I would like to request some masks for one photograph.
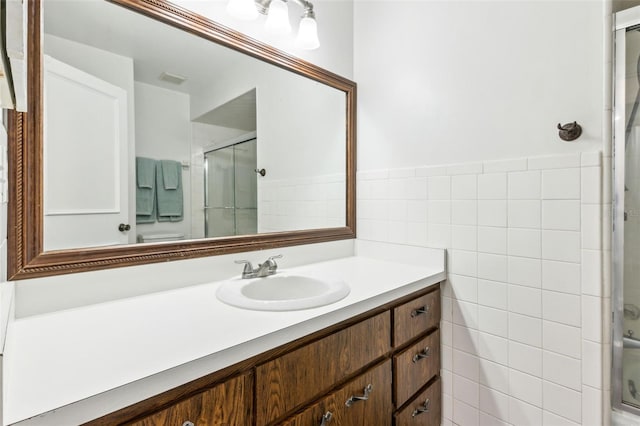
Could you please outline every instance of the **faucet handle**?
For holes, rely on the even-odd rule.
[[[266,268],[266,274],[268,275],[272,275],[276,273],[278,266],[274,259],[282,258],[283,257],[280,253],[279,255],[271,256],[262,264],[260,265],[259,266],[261,270],[265,270]]]
[[[243,271],[243,277],[250,275],[254,273],[254,270],[252,265],[250,261],[246,260],[235,260],[234,263],[239,264],[243,264],[245,265]]]
[[[277,268],[277,264],[274,259],[278,259],[283,257],[283,255],[282,254],[278,254],[280,255],[270,256],[265,263],[268,265],[269,265],[270,269],[274,270]]]

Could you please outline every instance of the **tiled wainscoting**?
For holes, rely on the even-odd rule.
[[[610,388],[603,378],[603,354],[608,353],[609,334],[603,326],[603,306],[609,306],[602,293],[601,190],[602,159],[600,152],[446,166],[358,172],[358,238],[407,244],[446,248],[448,252],[448,282],[443,286],[442,361],[444,425],[603,425],[603,392]]]
[[[333,175],[324,175],[307,178],[274,179],[258,178],[258,232],[273,232],[295,230],[345,226],[345,195],[346,181],[344,173]]]

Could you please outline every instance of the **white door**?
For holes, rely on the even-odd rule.
[[[119,231],[120,224],[130,224],[128,204],[128,183],[127,94],[125,90],[45,55],[44,69],[44,249],[49,250],[125,244],[129,241],[128,231]]]

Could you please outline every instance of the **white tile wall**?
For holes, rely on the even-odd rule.
[[[602,346],[610,341],[602,323],[609,289],[603,283],[603,271],[601,153],[590,153],[495,161],[479,164],[428,167],[359,173],[359,181],[365,176],[377,189],[359,193],[359,238],[448,248],[448,282],[442,288],[442,341],[443,425],[565,425],[590,424],[582,419],[602,419],[604,393],[609,388],[602,374],[606,361]],[[391,184],[396,194],[403,194],[401,180],[419,179],[411,182],[414,197],[390,195]]]
[[[542,351],[540,348],[511,341],[509,344],[509,368],[538,377],[542,377],[543,367]]]
[[[508,421],[509,403],[509,397],[505,394],[484,386],[480,386],[479,403],[479,407],[483,415],[488,417],[487,419],[493,424],[501,424],[499,423],[495,423],[494,419],[502,421],[501,423]],[[485,424],[483,419],[480,424]]]
[[[345,226],[345,175],[336,174],[300,179],[272,180],[258,179],[258,232],[271,232]],[[415,229],[408,223],[409,211],[409,178],[396,178],[404,173],[393,173],[393,179],[388,172],[381,174],[375,173],[362,174],[357,190],[366,196],[359,198],[357,207],[358,217],[363,227],[379,233],[378,239],[384,236],[387,241],[407,241],[408,229]],[[415,243],[425,242],[426,234],[424,239],[415,239]],[[384,175],[383,183],[379,183],[376,179]],[[385,222],[381,232],[379,220]],[[426,231],[426,216],[424,220]]]
[[[508,281],[510,284],[514,284],[533,287],[540,288],[541,284],[540,259],[520,257],[510,256],[508,259]]]

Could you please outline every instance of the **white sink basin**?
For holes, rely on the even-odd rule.
[[[224,282],[218,289],[216,295],[219,300],[230,305],[246,309],[272,311],[284,311],[305,309],[327,305],[338,301],[349,295],[350,289],[344,281],[338,280],[330,280],[301,275],[281,273],[267,277],[248,279],[235,278]]]

